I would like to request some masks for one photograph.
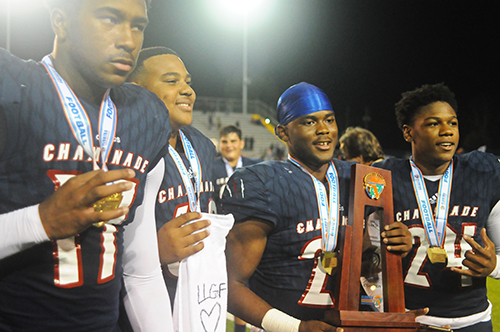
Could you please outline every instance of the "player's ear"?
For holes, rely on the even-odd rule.
[[[50,14],[51,24],[53,30],[56,36],[57,40],[61,42],[65,41],[69,34],[69,18],[66,12],[59,8],[52,9]]]
[[[275,131],[276,134],[282,141],[287,142],[289,138],[288,135],[288,128],[285,126],[279,124],[279,125],[276,126]]]
[[[406,142],[411,143],[413,141],[412,134],[412,129],[411,127],[407,125],[403,125],[403,136]]]

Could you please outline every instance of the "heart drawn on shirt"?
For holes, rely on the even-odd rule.
[[[215,332],[219,323],[221,314],[221,306],[219,303],[215,303],[215,304],[210,311],[210,313],[203,309],[200,313],[201,322],[203,326],[205,332]]]

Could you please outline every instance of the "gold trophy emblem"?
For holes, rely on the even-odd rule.
[[[371,173],[366,174],[363,180],[363,186],[369,198],[375,200],[379,199],[386,185],[386,182],[384,178],[379,174],[374,172],[369,172]]]
[[[123,197],[122,193],[115,193],[100,200],[94,204],[94,211],[97,212],[101,212],[114,210],[118,208],[121,203]],[[102,221],[92,224],[97,227],[99,227],[103,226],[106,222],[107,221]]]

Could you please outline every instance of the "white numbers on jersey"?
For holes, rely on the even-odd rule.
[[[422,272],[423,267],[427,260],[427,248],[429,247],[424,228],[419,224],[409,228],[413,238],[413,244],[417,245],[415,254],[410,263],[405,280],[405,284],[423,288],[431,288],[432,285],[427,273]],[[446,249],[448,257],[448,267],[462,267],[462,262],[465,257],[465,252],[473,248],[463,239],[461,234],[457,233],[453,228],[447,226],[444,247]],[[461,232],[472,237],[476,234],[476,224],[463,224]],[[462,287],[472,286],[471,277],[462,275],[461,282]]]
[[[315,259],[314,264],[308,284],[306,289],[298,303],[305,306],[310,306],[326,308],[334,306],[334,302],[332,294],[326,287],[327,281],[329,276],[318,267],[319,259],[319,254],[321,251],[321,236],[319,236],[306,243],[302,250],[301,254],[298,258],[302,260],[307,259]]]
[[[83,276],[83,267],[81,253],[80,234],[64,239],[53,241],[54,273],[54,282],[56,286],[63,288],[71,288],[80,286],[84,283]],[[97,283],[104,283],[115,278],[114,274],[116,262],[116,255],[117,251],[116,238],[117,227],[114,226],[122,223],[126,216],[122,216],[111,220],[102,227],[100,244],[102,248],[100,258],[99,273],[97,279]],[[79,172],[49,171],[48,174],[55,185],[55,191],[71,178],[80,173]],[[123,197],[122,202],[119,206],[129,206],[133,203],[135,196],[137,183],[132,179],[134,185],[132,189],[122,193]]]

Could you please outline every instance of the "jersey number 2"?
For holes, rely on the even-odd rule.
[[[324,308],[328,308],[333,307],[334,303],[332,293],[326,289],[327,282],[329,277],[323,270],[319,268],[318,263],[320,264],[319,259],[319,254],[321,251],[321,237],[316,237],[307,243],[303,248],[300,256],[299,257],[300,260],[309,259],[315,259],[314,264],[308,284],[306,289],[298,303],[301,305],[306,306]]]

